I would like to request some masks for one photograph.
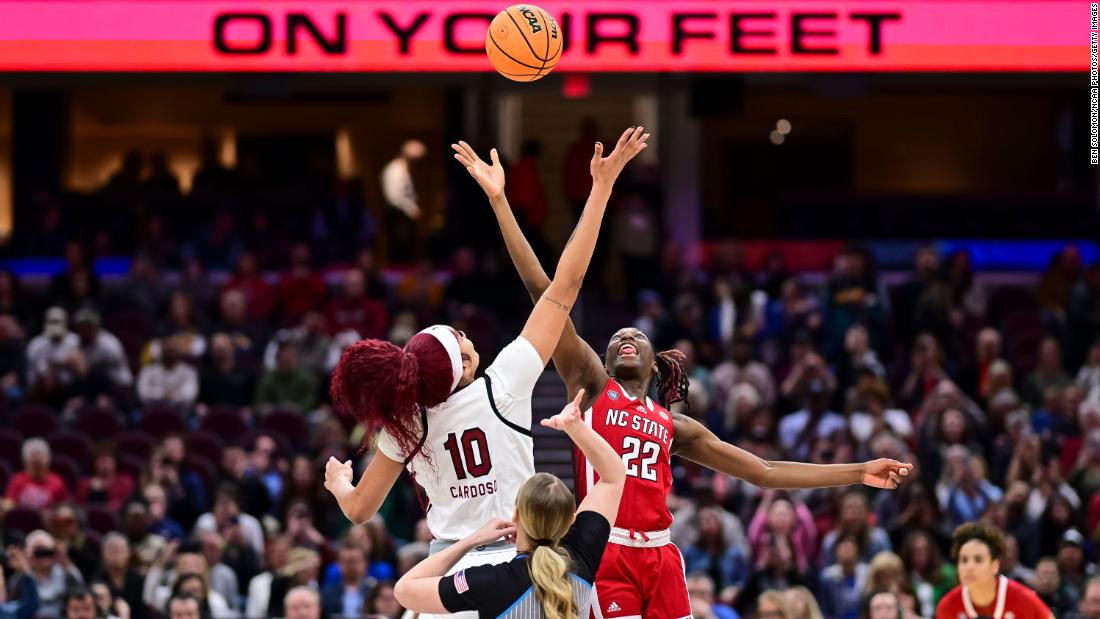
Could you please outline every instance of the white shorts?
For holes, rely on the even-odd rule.
[[[510,561],[518,555],[514,545],[495,545],[480,551],[474,550],[469,552],[453,567],[446,574],[451,575],[459,571],[472,567],[486,565],[496,565]],[[462,619],[477,619],[478,613],[473,611],[456,613],[448,615],[438,615],[420,614],[419,619],[435,619],[445,617],[456,617]],[[449,544],[437,541],[431,543],[431,552],[434,554],[446,548]],[[406,617],[411,616],[406,612]]]

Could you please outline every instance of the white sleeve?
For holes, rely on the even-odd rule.
[[[397,462],[405,462],[406,458],[396,440],[386,431],[383,430],[379,432],[377,442],[377,450],[388,458]]]
[[[514,399],[522,399],[531,397],[535,384],[545,368],[539,353],[529,341],[520,336],[503,349],[486,372],[492,379],[492,388],[495,396],[509,396]]]

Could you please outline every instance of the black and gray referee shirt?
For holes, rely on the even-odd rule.
[[[544,615],[529,574],[528,564],[529,555],[522,554],[506,564],[471,567],[441,579],[439,583],[439,592],[442,603],[449,612],[476,611],[480,618],[541,619]],[[590,511],[578,513],[574,523],[560,544],[573,559],[572,572],[568,575],[573,587],[573,593],[579,617],[588,617],[593,583],[610,534],[610,523],[600,514]]]

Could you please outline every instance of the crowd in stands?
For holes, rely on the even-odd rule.
[[[4,586],[0,588],[0,617],[401,617],[391,583],[426,554],[430,538],[412,480],[402,480],[370,524],[352,528],[323,486],[322,462],[352,456],[366,437],[327,404],[327,378],[344,348],[363,337],[384,337],[401,344],[423,326],[442,321],[463,329],[489,360],[530,305],[496,249],[457,247],[437,271],[426,261],[407,271],[382,273],[368,244],[338,248],[321,257],[315,237],[272,248],[261,232],[233,232],[242,219],[259,226],[262,212],[214,209],[206,226],[195,213],[192,228],[202,243],[157,245],[173,232],[150,230],[125,277],[100,281],[87,243],[43,244],[65,258],[65,270],[41,287],[0,271],[0,473]],[[1008,534],[1002,571],[1034,588],[1058,617],[1100,617],[1096,554],[1100,538],[1100,265],[1083,265],[1073,246],[1055,256],[1038,284],[986,285],[963,253],[942,257],[932,245],[919,249],[905,283],[888,287],[859,245],[842,250],[822,284],[787,269],[778,254],[761,269],[747,269],[733,252],[719,252],[703,267],[683,263],[683,250],[670,242],[661,253],[622,262],[638,311],[633,321],[660,347],[685,351],[691,383],[690,412],[725,439],[766,458],[838,464],[883,456],[917,464],[913,477],[894,492],[848,488],[795,492],[766,490],[675,461],[673,541],[683,550],[696,617],[839,618],[932,617],[938,599],[957,582],[947,545],[955,525],[986,519]],[[107,187],[108,196],[173,194],[171,183],[122,178]],[[195,196],[224,179],[216,169],[195,182]],[[586,289],[599,289],[605,275],[598,269]],[[599,350],[610,333],[587,333]],[[620,208],[647,210],[630,197]],[[319,209],[335,218],[346,210]]]

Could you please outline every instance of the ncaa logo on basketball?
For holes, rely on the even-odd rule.
[[[527,20],[533,34],[543,31],[538,18],[533,10],[526,6],[521,6],[518,10]]]
[[[609,392],[608,390],[608,396],[612,401],[616,400],[620,397],[619,396],[618,392],[614,390],[610,390]]]

